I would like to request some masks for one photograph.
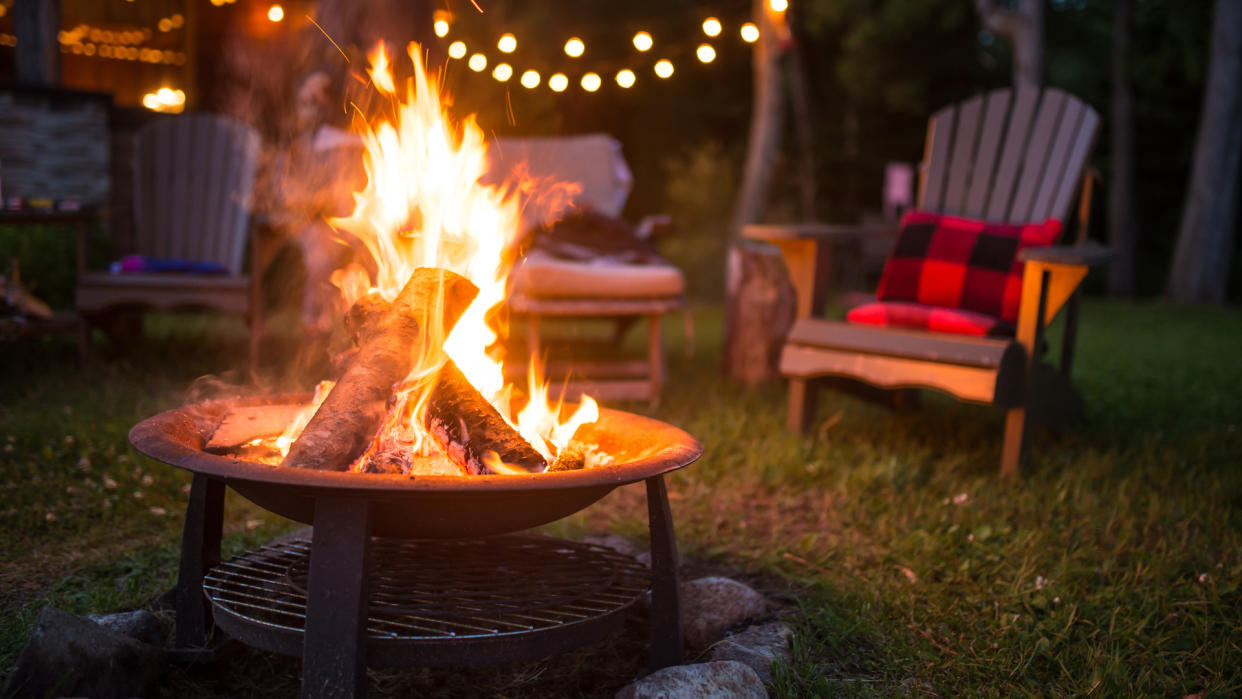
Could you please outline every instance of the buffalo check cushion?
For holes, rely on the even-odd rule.
[[[898,301],[876,301],[859,306],[850,310],[847,315],[849,322],[886,326],[914,328],[940,332],[979,336],[1012,336],[1014,326],[997,317],[971,311]]]
[[[1010,326],[1016,322],[1021,291],[1023,265],[1016,257],[1022,248],[1052,244],[1059,236],[1062,224],[1056,219],[1030,224],[1000,224],[912,210],[903,217],[900,233],[883,271],[877,295],[877,302],[901,302],[990,316]],[[898,324],[896,317],[915,320],[909,308],[900,307],[887,314],[885,324]],[[858,322],[876,322],[863,319],[877,317],[873,310],[852,314],[850,320]],[[962,321],[973,327],[979,324],[977,319]],[[988,331],[994,334],[1002,325]]]

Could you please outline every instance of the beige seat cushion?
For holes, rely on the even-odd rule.
[[[545,298],[644,298],[677,296],[683,293],[685,285],[681,270],[666,263],[642,265],[628,264],[602,259],[583,261],[572,261],[554,258],[536,251],[526,256],[515,266],[510,275],[510,293]]]

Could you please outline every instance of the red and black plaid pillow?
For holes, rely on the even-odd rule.
[[[911,302],[945,308],[957,308],[997,317],[1011,324],[1016,322],[1021,291],[1023,265],[1016,257],[1022,248],[1052,244],[1059,236],[1062,228],[1060,221],[1051,218],[1042,223],[1021,225],[991,223],[912,210],[904,216],[898,239],[886,263],[877,294],[877,300]]]

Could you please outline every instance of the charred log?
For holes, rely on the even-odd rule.
[[[492,473],[484,461],[493,451],[503,463],[531,472],[543,472],[547,462],[500,414],[468,381],[451,359],[442,368],[435,387],[430,394],[424,418],[424,425],[448,458],[474,475]]]
[[[457,321],[478,293],[478,288],[466,278],[443,269],[421,268],[415,271],[389,309],[374,309],[370,319],[358,334],[360,344],[332,391],[292,446],[282,465],[297,468],[344,471],[362,454],[382,423],[394,386],[405,379],[414,367],[416,357],[441,350],[428,344],[441,338],[430,337],[426,329],[441,325],[444,331],[442,338]]]
[[[566,447],[558,453],[554,462],[547,468],[547,472],[582,470],[586,465],[588,447],[583,442],[571,441]]]

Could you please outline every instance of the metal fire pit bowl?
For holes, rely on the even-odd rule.
[[[217,400],[166,411],[136,424],[129,433],[130,442],[142,453],[154,459],[222,482],[259,506],[293,520],[313,524],[316,500],[324,496],[370,502],[374,535],[395,538],[441,539],[492,535],[530,528],[566,517],[594,503],[615,488],[680,469],[700,457],[703,447],[687,433],[660,421],[620,411],[601,409],[599,422],[582,427],[578,435],[615,459],[613,465],[575,471],[536,474],[465,476],[406,476],[282,468],[205,452],[204,447],[231,407],[306,404],[310,395],[299,394]]]

